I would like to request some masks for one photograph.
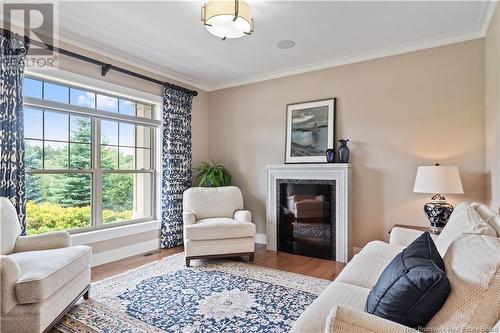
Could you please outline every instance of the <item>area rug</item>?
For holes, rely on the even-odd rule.
[[[79,302],[63,319],[56,327],[60,331],[68,333],[105,332],[237,332],[288,332],[293,324],[308,305],[313,302],[330,281],[229,260],[209,261],[193,261],[193,267],[185,268],[183,254],[178,254],[93,284],[89,300]]]

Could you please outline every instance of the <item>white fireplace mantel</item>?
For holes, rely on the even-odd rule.
[[[336,214],[335,218],[336,224],[336,261],[346,262],[352,257],[352,250],[350,234],[351,225],[350,222],[350,182],[351,164],[333,164],[301,164],[267,165],[267,187],[266,210],[267,232],[267,249],[277,251],[277,216],[276,180],[281,179],[324,180],[335,180],[336,188]]]

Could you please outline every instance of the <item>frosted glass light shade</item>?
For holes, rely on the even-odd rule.
[[[222,39],[231,38],[238,38],[252,33],[254,28],[253,19],[251,15],[251,8],[245,1],[239,0],[210,0],[203,6],[202,19],[207,30],[212,34]]]
[[[418,166],[413,192],[418,193],[443,194],[462,194],[464,193],[460,176],[459,171],[457,166]]]

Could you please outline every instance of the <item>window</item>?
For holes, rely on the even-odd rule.
[[[154,106],[141,102],[35,78],[25,77],[24,82],[24,133],[25,141],[27,217],[27,233],[34,234],[58,230],[83,231],[154,219],[155,149],[154,134],[160,122],[153,119]]]

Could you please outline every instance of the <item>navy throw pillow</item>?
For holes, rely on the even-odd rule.
[[[380,317],[414,328],[422,328],[440,309],[450,293],[450,284],[445,272],[444,262],[439,253],[429,233],[427,231],[414,241],[391,261],[382,273],[376,284],[370,292],[366,302],[365,311]]]

